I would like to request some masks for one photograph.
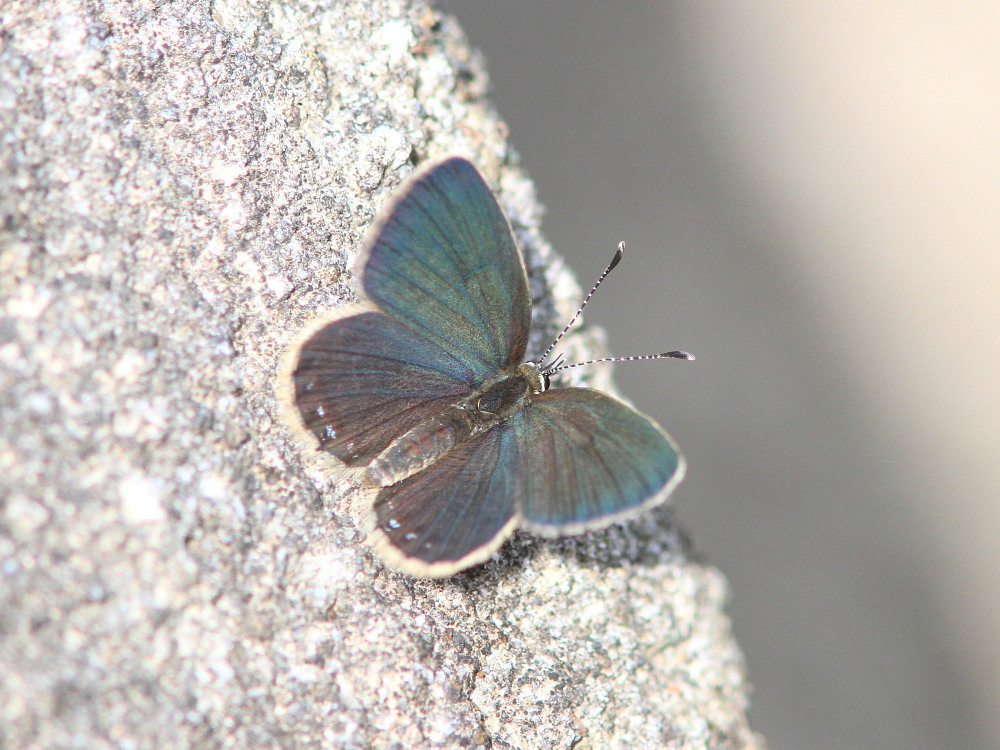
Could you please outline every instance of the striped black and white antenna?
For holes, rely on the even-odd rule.
[[[558,355],[550,364],[540,364],[540,368],[543,375],[550,376],[558,372],[569,369],[593,364],[637,361],[659,359],[678,359],[691,361],[696,358],[688,352],[678,350],[662,353],[598,358],[576,363],[564,364],[562,354]],[[555,339],[544,352],[538,361],[544,363],[552,351],[579,319],[583,311],[596,291],[605,279],[620,262],[624,254],[624,242],[620,242],[617,247],[612,259],[585,297],[574,315]]]

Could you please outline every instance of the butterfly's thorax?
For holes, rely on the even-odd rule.
[[[468,397],[450,407],[429,422],[417,426],[395,440],[372,461],[367,470],[369,484],[376,486],[390,486],[422,470],[462,443],[496,425],[523,407],[526,398],[545,389],[537,367],[532,363],[523,363],[512,373],[505,373]]]

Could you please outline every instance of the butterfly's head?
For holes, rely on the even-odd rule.
[[[548,389],[550,385],[548,371],[538,363],[529,361],[523,363],[518,367],[517,374],[522,376],[528,379],[530,392],[534,394],[542,393]]]

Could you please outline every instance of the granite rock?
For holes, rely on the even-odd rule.
[[[445,581],[416,580],[384,568],[363,544],[349,511],[351,486],[314,465],[290,438],[278,412],[274,384],[283,349],[309,317],[353,298],[349,268],[374,212],[417,162],[447,152],[468,155],[496,188],[529,261],[538,347],[571,312],[579,288],[539,234],[540,207],[487,99],[485,69],[453,21],[422,2],[9,0],[0,9],[0,738],[0,747],[509,748],[755,748],[764,743],[747,728],[744,666],[723,611],[727,585],[719,572],[693,559],[666,508],[600,533],[553,542],[518,534],[489,564]],[[601,332],[591,329],[575,339],[582,350],[600,349]]]

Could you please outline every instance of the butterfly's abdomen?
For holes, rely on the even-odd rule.
[[[521,373],[502,378],[462,402],[451,407],[433,420],[413,428],[395,440],[374,459],[367,469],[368,481],[372,486],[388,487],[422,470],[463,442],[491,428],[521,407],[525,394],[531,390],[532,381]]]
[[[395,440],[369,465],[367,472],[370,483],[375,486],[389,486],[421,470],[434,462],[472,434],[473,422],[461,406],[454,406],[427,424],[419,425]]]

